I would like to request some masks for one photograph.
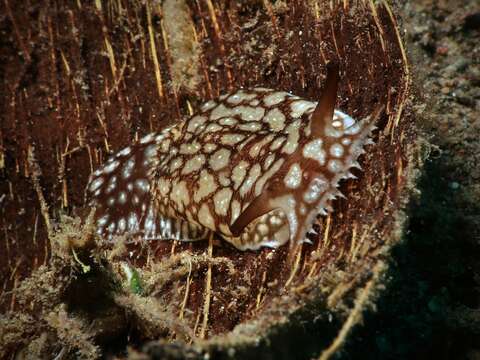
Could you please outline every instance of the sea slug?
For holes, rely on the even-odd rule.
[[[193,116],[159,132],[150,134],[116,154],[91,176],[86,192],[88,203],[96,208],[97,234],[112,242],[117,236],[125,235],[134,240],[172,239],[184,241],[204,239],[211,229],[240,250],[257,249],[262,246],[277,247],[289,241],[293,244],[303,242],[318,214],[326,214],[331,200],[340,195],[337,188],[340,180],[351,176],[350,168],[359,166],[357,160],[365,145],[372,142],[369,137],[381,110],[377,110],[365,120],[357,121],[335,108],[339,77],[337,66],[329,66],[326,83],[318,103],[285,92],[264,88],[242,89],[204,103]]]

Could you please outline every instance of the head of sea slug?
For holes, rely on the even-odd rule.
[[[364,146],[372,143],[369,137],[376,121],[384,108],[379,106],[371,116],[359,121],[335,108],[339,78],[337,66],[331,66],[328,70],[327,81],[322,95],[314,110],[302,122],[301,136],[297,136],[298,142],[281,167],[266,183],[261,194],[252,201],[231,226],[234,236],[254,232],[257,240],[249,244],[247,248],[257,248],[261,246],[278,246],[290,240],[291,247],[306,240],[306,235],[319,214],[324,215],[331,209],[330,202],[338,196],[343,196],[338,190],[339,182],[344,178],[355,177],[349,172],[352,167],[360,167],[356,159],[364,152]],[[269,234],[261,240],[261,228],[265,228],[263,232]],[[276,219],[275,229],[272,229],[272,219]]]

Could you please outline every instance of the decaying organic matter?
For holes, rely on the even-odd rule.
[[[403,212],[420,162],[418,138],[414,125],[410,96],[410,71],[394,6],[388,2],[360,1],[225,2],[201,1],[158,2],[110,1],[55,3],[45,6],[6,0],[2,5],[1,31],[7,34],[0,44],[5,88],[1,101],[2,118],[0,144],[2,206],[0,222],[2,236],[0,266],[8,271],[3,280],[2,306],[9,312],[2,320],[3,355],[11,357],[21,351],[91,357],[107,352],[119,354],[132,345],[130,356],[168,354],[179,357],[195,357],[207,352],[215,356],[245,356],[282,351],[273,345],[289,330],[314,321],[324,323],[325,333],[319,341],[325,359],[338,351],[365,309],[375,302],[391,247],[401,240],[404,218]],[[264,87],[287,91],[307,99],[317,99],[325,81],[325,64],[338,62],[341,76],[336,107],[358,120],[376,112],[379,103],[386,106],[372,134],[374,144],[359,158],[363,171],[352,170],[357,179],[346,179],[339,189],[347,198],[333,201],[333,212],[316,220],[313,234],[288,257],[288,246],[243,252],[214,237],[195,243],[168,241],[133,244],[119,238],[112,247],[99,240],[92,230],[93,211],[84,205],[84,189],[92,172],[106,161],[107,157],[150,132],[160,130],[189,116],[201,103],[238,88]],[[21,300],[24,287],[34,283],[31,277],[45,279],[48,289],[28,290],[53,299],[38,309]],[[48,277],[50,273],[63,274],[53,289]],[[178,12],[181,27],[165,16]],[[64,213],[74,217],[66,232]],[[72,339],[68,327],[80,335]]]

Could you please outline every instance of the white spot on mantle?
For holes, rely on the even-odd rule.
[[[284,182],[287,187],[293,189],[297,188],[300,186],[302,179],[302,171],[300,167],[296,162],[295,164],[291,165],[291,166],[287,174],[284,179]]]

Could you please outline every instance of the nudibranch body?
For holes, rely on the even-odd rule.
[[[340,180],[351,176],[349,169],[358,165],[357,161],[372,129],[375,115],[359,123],[339,110],[334,110],[338,79],[338,72],[329,70],[324,91],[318,103],[306,100],[283,91],[262,88],[242,89],[203,104],[197,113],[186,120],[145,137],[138,142],[118,152],[93,174],[87,187],[88,204],[96,207],[97,234],[108,240],[114,240],[116,236],[125,235],[132,239],[172,239],[186,241],[204,239],[209,231],[214,231],[240,250],[257,249],[262,246],[277,247],[289,241],[293,244],[302,242],[318,214],[325,214],[331,200],[340,195],[337,189]]]

